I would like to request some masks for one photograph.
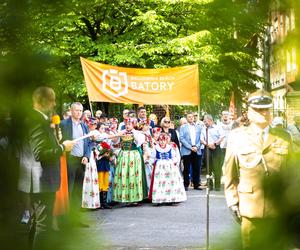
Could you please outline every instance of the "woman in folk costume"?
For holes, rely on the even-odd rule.
[[[112,156],[112,160],[110,163],[110,167],[109,184],[109,188],[107,196],[107,202],[112,205],[113,203],[113,191],[114,183],[115,171],[117,164],[117,157],[120,151],[120,142],[119,138],[115,138],[111,140],[111,146],[113,154]]]
[[[99,186],[100,196],[100,200],[101,206],[100,204],[100,209],[111,209],[112,207],[107,204],[107,195],[109,188],[109,184],[110,164],[111,159],[112,160],[111,155],[112,157],[112,152],[111,148],[109,144],[103,141],[103,142],[99,143],[96,148],[96,156],[97,154],[96,160],[98,175]]]
[[[171,136],[169,136],[170,140],[169,138],[168,145],[169,143],[172,147],[175,153],[176,158],[177,160],[176,164],[179,169],[180,169],[181,156],[180,151],[176,143],[172,141],[171,140]]]
[[[169,117],[164,117],[163,119],[162,117],[161,124],[162,132],[166,133],[170,135],[170,139],[168,143],[173,147],[176,154],[177,162],[179,169],[180,167],[181,156],[180,153],[180,143],[175,129],[173,128],[171,128],[171,121]]]
[[[109,119],[110,127],[110,131],[115,134],[118,132],[118,119],[114,117],[113,117]]]
[[[113,195],[113,200],[118,202],[122,202],[135,203],[141,201],[147,197],[147,191],[145,175],[144,165],[140,147],[145,139],[144,135],[138,131],[133,128],[137,123],[137,118],[129,118],[125,120],[125,129],[121,132],[123,135],[121,138],[121,149],[118,155],[117,160],[117,166],[115,172],[114,186]]]
[[[168,143],[170,139],[170,135],[165,133],[160,133],[158,140],[158,145],[155,146],[155,151],[152,156],[155,161],[151,182],[150,193],[149,195],[152,200],[152,203],[160,204],[165,203],[173,204],[173,203],[185,201],[187,198],[186,193],[184,187],[183,180],[181,176],[180,171],[177,165],[177,161],[176,154],[173,147]]]
[[[98,179],[97,168],[95,158],[96,157],[95,153],[95,149],[97,145],[96,141],[91,140],[91,146],[93,150],[92,149],[91,155],[89,159],[89,163],[87,164],[86,164],[83,184],[82,199],[82,207],[84,208],[95,209],[100,207],[99,194],[99,188]],[[90,118],[87,123],[90,131],[96,130],[97,125],[97,121],[95,118],[91,117]]]
[[[99,156],[99,151],[98,154],[99,161],[97,166],[99,182],[99,186],[104,185],[103,187],[100,187],[100,201],[103,200],[104,202],[103,206],[100,208],[109,208],[108,202],[109,204],[112,200],[112,186],[114,175],[114,170],[116,163],[116,157],[113,153],[116,142],[119,142],[119,138],[121,134],[117,132],[116,127],[117,129],[117,124],[112,124],[118,120],[114,119],[110,124],[111,126],[106,125],[108,124],[102,123],[98,123],[98,129],[99,133],[96,137],[95,135],[95,140],[99,142],[104,142],[108,144],[111,148],[111,152],[109,162],[107,162],[106,159],[107,157],[100,160],[103,156]],[[106,183],[106,177],[104,173],[105,172],[100,165],[105,165],[106,163],[106,169],[110,168],[109,169],[108,174],[108,188],[107,190],[106,185],[107,184],[103,184],[103,180]],[[102,183],[100,180],[103,176]],[[108,168],[108,163],[109,163],[109,167]]]
[[[149,194],[151,179],[153,167],[153,159],[151,156],[154,149],[154,146],[152,138],[150,131],[150,124],[148,120],[141,120],[139,123],[139,128],[142,134],[144,134],[145,138],[145,140],[143,144],[142,145],[143,158],[145,165],[145,170],[147,186],[147,191]]]
[[[153,144],[155,147],[158,143],[158,139],[161,132],[162,132],[162,128],[158,127],[154,127],[153,129],[152,127],[152,138]]]
[[[110,145],[112,149],[112,154],[110,163],[109,182],[109,187],[107,195],[107,201],[108,203],[112,203],[113,190],[114,180],[115,170],[116,166],[116,162],[117,156],[120,150],[119,148],[120,144],[119,142],[119,138],[112,138],[111,141]],[[118,133],[118,119],[113,117],[109,119],[110,123],[110,129],[108,133],[111,135],[117,135]]]

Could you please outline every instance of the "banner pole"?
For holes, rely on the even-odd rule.
[[[206,148],[205,146],[206,154],[206,172],[207,170],[206,177],[207,186],[206,189],[206,250],[209,250],[210,248],[210,236],[209,232],[210,216],[210,185],[211,181],[210,166],[210,154],[208,146],[208,127],[206,127]]]
[[[94,113],[92,107],[92,103],[93,102],[89,101],[89,104],[92,117],[94,117]]]

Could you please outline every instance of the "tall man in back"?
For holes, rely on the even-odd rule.
[[[142,107],[139,107],[137,112],[138,116],[137,119],[138,117],[138,122],[142,121],[146,121],[147,119],[147,112],[145,107],[144,106],[140,106]],[[154,121],[152,120],[150,120],[150,127],[153,128],[155,127]]]
[[[210,114],[206,114],[205,116],[204,114],[204,122],[205,126],[201,132],[201,142],[206,148],[206,154],[208,154],[209,161],[210,173],[208,174],[214,173],[215,185],[215,190],[220,192],[221,188],[222,165],[221,158],[221,150],[220,145],[224,137],[219,127],[215,124],[211,115]],[[208,185],[212,185],[211,181],[210,183],[209,181]]]
[[[88,163],[91,152],[90,141],[89,137],[79,141],[78,141],[72,150],[67,156],[68,174],[68,182],[69,190],[71,198],[71,208],[74,211],[78,211],[81,206],[81,202],[83,182],[85,166]],[[73,140],[83,136],[89,133],[88,127],[81,119],[83,112],[83,107],[81,103],[76,102],[71,105],[71,117],[61,122],[62,136],[63,140],[66,139]]]
[[[51,125],[51,121],[50,116],[53,115],[56,103],[54,90],[44,86],[36,89],[33,94],[33,111],[28,122],[29,136],[29,141],[36,161],[40,162],[42,169],[39,181],[39,185],[40,189],[38,193],[31,194],[33,205],[33,225],[31,228],[31,237],[33,237],[33,249],[53,249],[52,226],[52,212],[55,196],[55,192],[59,189],[60,183],[60,170],[59,159],[64,151],[70,151],[74,145],[74,142],[66,140],[61,144],[58,143],[58,139],[55,135],[55,131]]]
[[[193,177],[193,186],[195,190],[201,190],[200,185],[200,181],[201,159],[201,145],[200,138],[201,130],[200,126],[196,125],[194,122],[194,116],[192,112],[187,113],[187,124],[182,125],[180,129],[180,133],[181,151],[184,167],[183,175],[184,177],[184,184],[186,192],[190,183],[189,177],[190,173],[190,165],[192,165]]]

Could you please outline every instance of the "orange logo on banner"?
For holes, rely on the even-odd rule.
[[[81,57],[81,62],[89,98],[90,101],[101,102],[128,103],[159,104],[190,105],[199,105],[199,86],[198,65],[193,65],[180,67],[159,69],[150,69],[130,68],[118,67],[95,62],[82,58]]]

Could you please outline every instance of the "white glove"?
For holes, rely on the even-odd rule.
[[[240,224],[241,222],[241,217],[238,205],[231,205],[233,206],[229,207],[231,213],[236,221],[236,222]]]

